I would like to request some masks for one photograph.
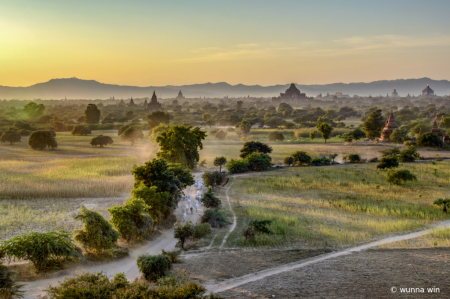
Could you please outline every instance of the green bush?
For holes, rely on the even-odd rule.
[[[294,163],[294,158],[291,156],[287,156],[289,157],[285,157],[283,161],[285,165],[286,163],[289,167],[290,166]]]
[[[5,266],[3,265],[1,259],[0,262],[0,298],[5,299],[7,299],[22,298],[23,296],[24,291],[20,289],[24,286],[24,285],[16,283],[16,282],[13,277],[13,273]]]
[[[129,282],[124,273],[117,273],[111,281],[103,272],[97,273],[84,273],[72,278],[67,278],[58,286],[50,287],[46,290],[49,299],[107,299],[111,298],[124,299],[223,299],[214,295],[205,295],[206,291],[202,285],[191,282],[185,282],[178,284],[159,285],[155,288],[150,288],[150,283],[143,281],[139,281]]]
[[[138,240],[142,239],[146,236],[151,234],[152,228],[152,218],[148,215],[147,210],[149,208],[142,199],[134,198],[129,198],[123,206],[113,206],[107,210],[111,216],[111,223],[125,240],[130,241]]]
[[[271,166],[271,157],[266,154],[262,153],[252,153],[248,155],[242,160],[248,165],[248,169],[251,171],[263,171],[268,170]]]
[[[142,254],[137,259],[137,264],[140,271],[143,275],[147,281],[155,281],[159,278],[167,275],[167,274],[172,268],[172,261],[167,257],[163,255],[156,255]]]
[[[76,230],[74,234],[74,240],[80,243],[86,251],[97,253],[113,248],[116,242],[119,237],[119,233],[113,229],[111,224],[103,218],[103,216],[96,212],[89,210],[82,205],[80,214],[74,217],[74,219],[83,221],[83,226],[80,230]]]
[[[17,259],[30,260],[38,271],[44,271],[53,266],[59,265],[63,261],[70,260],[81,256],[81,249],[73,243],[70,232],[65,231],[52,231],[43,233],[37,232],[23,233],[10,239],[0,243],[0,256],[6,256],[9,260],[17,258]]]
[[[57,147],[57,143],[54,137],[55,133],[51,131],[45,130],[37,130],[39,131],[34,131],[30,136],[28,140],[28,144],[32,149],[37,150],[42,150],[48,147],[49,148],[53,149]]]
[[[311,158],[306,152],[302,151],[296,151],[291,155],[294,159],[294,163],[298,162],[301,166],[304,163],[311,163]]]
[[[212,186],[221,185],[223,182],[226,176],[226,173],[217,171],[205,171],[202,176],[203,181],[206,187],[207,186]]]
[[[399,157],[398,157],[400,162],[413,162],[418,159],[420,158],[420,156],[415,147],[410,147],[400,152]]]
[[[273,131],[269,133],[268,138],[269,141],[283,141],[284,139],[284,137],[282,133],[275,131]]]
[[[29,136],[32,132],[31,130],[21,129],[17,132],[22,136]]]
[[[357,163],[361,162],[361,158],[359,154],[351,154],[347,155],[347,157],[350,163]]]
[[[199,224],[194,226],[194,230],[193,237],[195,239],[199,239],[204,237],[211,233],[211,228],[210,224],[206,223],[202,223],[204,224]]]
[[[201,219],[202,224],[203,223],[208,223],[213,227],[222,227],[230,223],[227,218],[226,213],[222,210],[217,210],[219,211],[213,210],[206,210],[203,215]]]
[[[172,198],[170,192],[158,192],[156,186],[148,187],[142,183],[131,191],[134,198],[141,199],[147,204],[146,211],[152,217],[153,223],[157,222],[160,220],[169,216],[172,209]]]
[[[394,170],[388,171],[386,179],[389,183],[396,185],[400,185],[406,182],[407,181],[417,181],[417,177],[408,170],[400,169],[402,170]]]
[[[394,168],[399,166],[398,160],[396,156],[388,156],[382,158],[377,166],[377,169],[383,169]]]
[[[111,137],[102,135],[100,135],[91,139],[90,144],[93,146],[100,146],[101,148],[107,145],[110,145],[114,143],[113,139]]]
[[[180,260],[179,256],[181,252],[178,250],[168,251],[166,252],[163,248],[161,254],[169,258],[172,262],[173,263],[178,263]]]
[[[207,193],[206,191],[201,199],[202,204],[203,203],[206,208],[219,208],[221,204],[221,200],[214,194],[212,189],[213,188],[209,187]]]
[[[272,220],[252,220],[249,225],[253,227],[255,231],[264,233],[268,234],[272,234],[274,232],[270,231],[269,227],[272,222]]]
[[[311,165],[316,166],[320,166],[331,165],[331,160],[327,158],[315,158],[311,161]]]
[[[71,133],[73,135],[89,135],[91,134],[91,130],[83,125],[75,125]]]
[[[450,208],[450,199],[448,198],[441,198],[436,200],[435,200],[433,204],[440,206],[442,206],[444,214],[445,213],[449,212],[448,211],[447,209]]]
[[[249,171],[249,166],[245,161],[241,160],[237,160],[231,159],[227,164],[226,166],[229,173],[235,174],[238,173],[243,173]]]
[[[436,135],[432,133],[428,132],[429,133],[425,133],[419,136],[416,143],[421,146],[436,147],[442,147],[443,145],[443,143],[441,139]]]

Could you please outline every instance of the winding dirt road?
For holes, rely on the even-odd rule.
[[[24,299],[32,299],[39,298],[45,293],[44,290],[49,286],[53,286],[58,284],[66,278],[72,277],[78,273],[85,272],[97,273],[102,271],[105,274],[109,276],[113,276],[117,273],[124,272],[129,280],[133,280],[141,275],[140,274],[136,262],[138,256],[145,253],[152,254],[160,254],[162,249],[167,251],[174,250],[177,243],[177,241],[173,236],[174,232],[174,228],[165,231],[154,240],[141,247],[131,251],[129,256],[116,262],[112,262],[99,265],[98,266],[70,269],[70,274],[51,279],[39,280],[27,283],[23,289],[25,292]],[[203,213],[203,208],[201,205],[197,212],[187,214],[186,221],[192,221],[193,223],[197,223]],[[182,220],[182,215],[186,205],[186,201],[181,201],[175,212],[178,220]],[[187,194],[191,194],[191,198],[195,198],[196,190],[194,186],[189,186],[184,192]],[[201,178],[202,173],[198,173],[194,176],[197,181]]]

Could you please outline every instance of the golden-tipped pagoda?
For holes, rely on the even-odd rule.
[[[391,112],[387,121],[386,120],[386,124],[381,133],[381,140],[385,141],[389,141],[390,136],[393,131],[393,130],[398,129],[398,125],[396,124],[393,112],[392,113],[392,109]]]

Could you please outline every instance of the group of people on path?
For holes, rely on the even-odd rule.
[[[183,214],[183,222],[185,222],[187,215],[190,210],[191,214],[194,214],[194,208],[196,212],[198,211],[199,203],[199,201],[201,205],[201,201],[203,186],[203,181],[201,180],[196,180],[194,186],[197,190],[197,193],[195,197],[195,201],[191,204],[191,196],[190,194],[186,195],[183,195],[182,200],[186,200],[187,202],[185,209],[185,211]]]

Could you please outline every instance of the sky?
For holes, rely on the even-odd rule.
[[[27,86],[52,79],[74,77],[112,84],[146,86],[179,85],[212,82],[227,82],[231,84],[264,85],[286,84],[292,82],[300,84],[317,84],[361,82],[384,80],[429,77],[433,79],[450,80],[450,1],[380,0],[303,1],[285,0],[268,1],[262,0],[192,1],[110,0],[38,0],[0,0],[0,86]]]

